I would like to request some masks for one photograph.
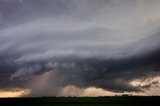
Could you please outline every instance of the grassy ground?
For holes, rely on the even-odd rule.
[[[56,105],[63,106],[107,106],[105,105],[110,106],[143,106],[141,105],[147,106],[145,105],[154,106],[156,105],[160,106],[160,97],[147,97],[133,96],[129,97],[131,96],[126,97],[121,96],[117,97],[49,97],[31,98],[1,98],[0,101],[0,106],[4,106],[8,105],[13,106],[19,105],[24,106],[58,106]]]

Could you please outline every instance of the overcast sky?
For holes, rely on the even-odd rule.
[[[0,97],[4,97],[6,92],[14,91],[19,92],[23,92],[24,96],[67,96],[71,95],[76,96],[100,96],[126,93],[130,93],[142,95],[160,95],[160,83],[160,34],[160,0],[0,0]],[[6,94],[11,96],[13,94]]]

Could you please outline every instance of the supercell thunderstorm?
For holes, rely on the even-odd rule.
[[[136,0],[132,1],[128,0],[54,0],[0,0],[0,89],[23,88],[31,89],[30,96],[37,96],[50,95],[57,96],[62,88],[66,86],[71,85],[84,89],[90,87],[101,88],[108,91],[117,92],[141,92],[158,83],[154,82],[141,86],[134,86],[129,83],[132,81],[138,79],[148,79],[160,76],[160,13],[159,15],[160,7],[160,0]],[[35,83],[31,82],[34,80]]]

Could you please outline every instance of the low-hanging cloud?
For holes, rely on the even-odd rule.
[[[65,86],[72,85],[83,89],[91,87],[102,88],[102,89],[114,92],[142,92],[159,83],[149,83],[148,85],[140,86],[134,86],[129,83],[136,79],[156,77],[160,75],[160,64],[160,34],[160,17],[159,13],[160,7],[159,8],[160,1],[156,0],[151,1],[147,0],[136,1],[122,0],[123,1],[115,0],[36,0],[0,0],[0,74],[0,89],[19,87],[31,89],[31,93],[30,96],[42,96],[63,95],[59,93]],[[34,86],[39,81],[43,83],[38,88]],[[30,79],[34,79],[35,83],[31,83]]]

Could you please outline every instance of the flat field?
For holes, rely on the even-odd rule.
[[[1,98],[0,101],[0,106],[14,106],[18,105],[25,106],[147,106],[160,106],[160,97],[158,96],[148,96],[150,97],[144,96],[114,96],[116,97],[112,96],[114,97],[46,97],[28,98]]]

